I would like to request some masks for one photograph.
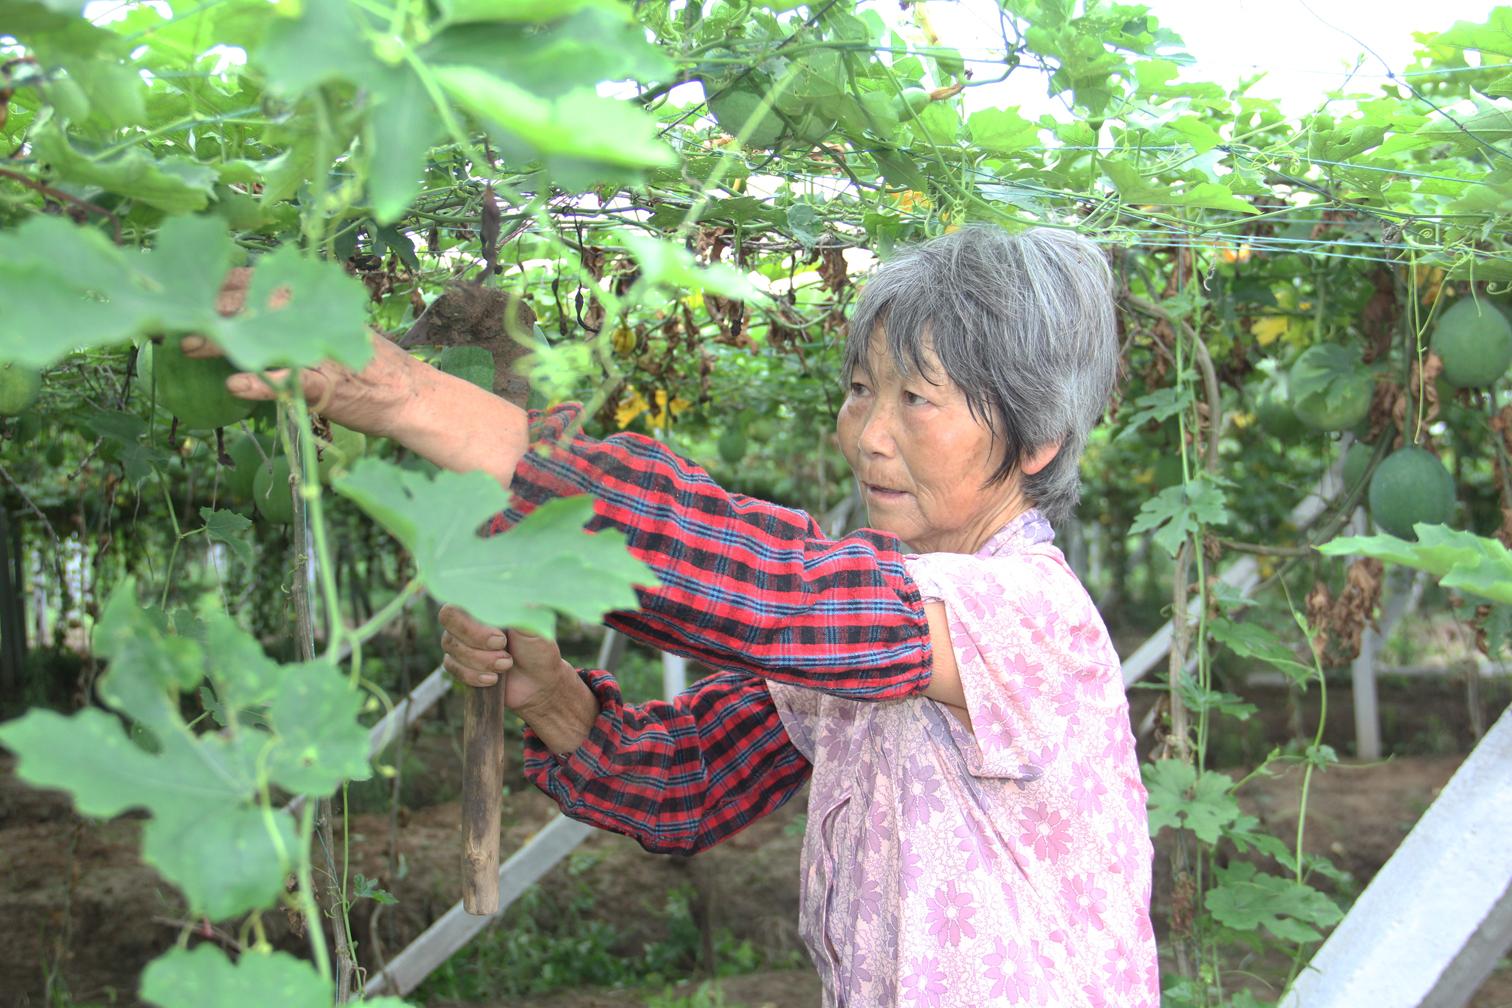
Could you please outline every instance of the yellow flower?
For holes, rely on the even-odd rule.
[[[621,430],[626,429],[642,413],[649,409],[649,405],[641,393],[632,386],[628,389],[628,393],[620,402],[615,409],[615,423]]]
[[[1291,320],[1289,316],[1267,316],[1256,320],[1251,325],[1251,332],[1261,346],[1268,346],[1287,333]]]

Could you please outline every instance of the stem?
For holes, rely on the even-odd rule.
[[[355,629],[346,632],[346,639],[350,641],[354,652],[374,636],[403,609],[416,596],[424,590],[423,585],[418,578],[410,580],[400,592],[367,621]]]
[[[310,853],[313,838],[315,803],[306,802],[300,814],[300,842],[298,847],[299,857],[296,870],[298,883],[297,898],[309,933],[317,971],[328,979],[331,975],[331,967],[318,907],[315,903]]]

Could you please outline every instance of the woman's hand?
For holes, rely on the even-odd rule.
[[[301,388],[308,402],[329,420],[365,434],[390,438],[443,469],[459,472],[483,471],[508,489],[516,466],[528,449],[528,419],[524,410],[466,380],[435,369],[384,338],[373,335],[374,358],[359,373],[331,361],[300,371]],[[242,372],[227,379],[227,390],[240,398],[262,401],[277,397],[270,381],[283,381],[289,371],[276,369],[265,376]],[[232,270],[218,297],[217,308],[223,315],[233,315],[244,306],[251,270]],[[219,356],[220,350],[202,337],[188,337],[181,346],[187,355],[199,357]]]
[[[450,675],[469,686],[480,687],[492,686],[504,677],[504,706],[519,713],[551,705],[566,680],[578,681],[575,670],[561,658],[556,642],[512,629],[507,631],[481,623],[461,608],[448,604],[441,607],[439,617],[443,630],[441,644],[444,654],[443,665]]]
[[[301,371],[300,380],[304,396],[311,406],[330,420],[368,435],[401,438],[406,426],[406,411],[423,395],[429,367],[383,337],[373,335],[374,358],[358,373],[331,360]],[[287,369],[274,369],[263,376],[241,372],[227,379],[227,388],[236,397],[254,401],[268,401],[277,397],[272,383],[282,383],[289,373]],[[223,315],[234,315],[244,307],[252,270],[243,267],[231,270],[217,298],[217,310]],[[187,357],[219,357],[221,350],[203,337],[190,336],[181,345]]]

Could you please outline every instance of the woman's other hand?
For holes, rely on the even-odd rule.
[[[448,604],[441,607],[439,617],[443,630],[441,644],[444,654],[443,665],[450,675],[469,686],[480,687],[492,686],[503,676],[506,707],[517,712],[550,704],[566,679],[577,680],[576,672],[561,657],[558,647],[552,640],[512,629],[507,631],[482,623],[457,606]]]

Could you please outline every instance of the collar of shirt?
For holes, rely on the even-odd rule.
[[[1019,552],[1030,546],[1051,542],[1054,537],[1054,531],[1047,519],[1036,508],[1030,508],[1012,519],[997,532],[993,534],[975,555],[979,557],[988,557]]]

